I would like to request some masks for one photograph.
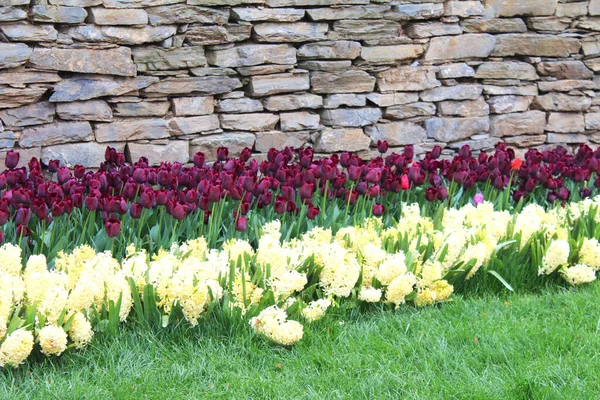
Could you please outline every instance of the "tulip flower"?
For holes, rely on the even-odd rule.
[[[11,150],[9,150],[6,155],[5,162],[5,166],[10,169],[16,168],[19,162],[20,156],[19,152]]]
[[[377,144],[377,148],[379,153],[383,154],[387,152],[389,148],[389,145],[387,141],[384,141],[378,140]]]
[[[375,203],[372,209],[373,215],[377,217],[383,215],[385,208],[382,204],[378,203]]]
[[[247,218],[245,217],[241,217],[241,216],[237,218],[235,227],[236,231],[241,232],[242,232],[246,231],[247,227]]]
[[[314,206],[311,204],[309,204],[307,210],[307,217],[309,220],[313,220],[320,212],[320,210],[319,208]]]
[[[478,193],[474,196],[473,201],[474,205],[477,206],[482,203],[483,203],[484,199],[484,197],[483,193]]]
[[[121,225],[119,220],[114,218],[109,218],[105,223],[105,229],[107,233],[107,235],[111,238],[113,238],[120,235],[121,231]]]

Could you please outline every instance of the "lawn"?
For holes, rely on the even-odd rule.
[[[541,293],[504,296],[456,297],[453,303],[419,309],[406,305],[395,312],[380,309],[339,311],[312,325],[305,325],[305,338],[292,349],[279,348],[252,334],[249,327],[242,326],[226,329],[220,321],[205,321],[196,328],[172,327],[156,333],[149,328],[129,327],[115,337],[101,335],[84,351],[71,351],[56,360],[34,357],[18,370],[0,370],[0,397],[10,399],[130,399],[262,398],[325,399],[343,398],[488,399],[593,399],[600,393],[600,359],[599,312],[600,283],[574,289],[555,288]]]

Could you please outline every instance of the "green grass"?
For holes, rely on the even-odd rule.
[[[195,329],[175,328],[154,333],[151,329],[128,328],[116,337],[100,336],[85,351],[72,351],[57,360],[34,359],[18,370],[0,371],[0,399],[192,399],[208,397],[220,398],[381,399],[397,398],[442,399],[595,399],[600,392],[599,284],[577,289],[557,289],[536,294],[456,298],[453,303],[422,309],[405,306],[394,312],[378,310],[347,311],[305,328],[305,338],[292,349],[282,349],[253,336],[249,328],[239,327],[231,334],[214,322],[206,321]]]

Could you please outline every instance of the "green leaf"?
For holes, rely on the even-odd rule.
[[[498,279],[506,288],[512,292],[514,292],[514,290],[510,284],[499,274],[496,271],[492,270],[488,270],[490,271],[486,271]]]

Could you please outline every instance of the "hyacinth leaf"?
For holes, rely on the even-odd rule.
[[[31,322],[31,325],[26,323],[26,320],[22,320],[18,315],[17,313],[14,313],[13,316],[7,326],[6,335],[7,336],[11,334],[11,333],[24,326],[26,327],[34,325]]]
[[[510,284],[499,274],[496,271],[492,270],[488,270],[487,272],[499,280],[509,291],[514,292],[514,290]]]
[[[134,280],[132,277],[126,277],[129,284],[132,296],[133,304],[135,312],[136,318],[142,322],[145,316],[142,304],[138,290]]]

